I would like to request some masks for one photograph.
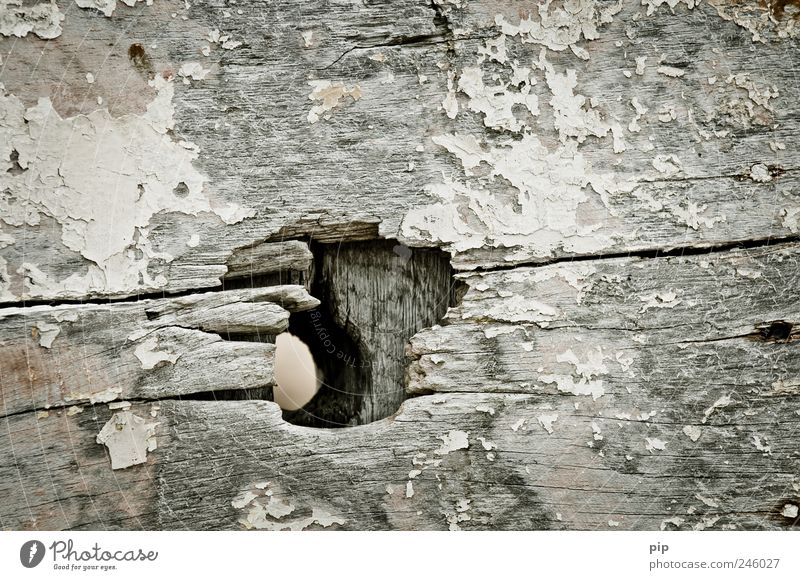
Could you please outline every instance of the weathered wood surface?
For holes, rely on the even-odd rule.
[[[531,2],[483,0],[191,3],[98,3],[105,13],[63,0],[25,4],[0,0],[0,378],[4,429],[0,430],[0,527],[11,529],[769,529],[797,527],[788,506],[800,506],[800,358],[797,351],[800,203],[798,143],[798,8],[795,3],[679,0]],[[266,398],[273,383],[271,340],[319,300],[375,373],[361,384],[393,393],[378,405],[318,397],[308,409],[343,407],[347,419],[406,402],[391,416],[357,428],[321,429],[290,424],[273,402],[232,400],[237,392]],[[457,284],[443,265],[427,264],[415,274],[405,264],[442,250],[450,254]],[[392,249],[398,240],[391,268],[351,242]]]
[[[3,362],[0,396],[0,411],[4,415],[63,406],[107,402],[119,399],[154,399],[208,392],[273,387],[272,364],[274,345],[260,342],[240,342],[235,339],[241,335],[274,335],[287,330],[290,313],[314,308],[320,303],[299,286],[279,286],[264,288],[207,293],[175,298],[105,305],[69,305],[54,307],[8,308],[0,311],[0,358]]]

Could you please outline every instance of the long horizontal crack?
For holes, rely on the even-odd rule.
[[[72,407],[86,407],[105,406],[115,403],[148,404],[169,401],[179,401],[183,400],[198,401],[209,401],[218,400],[225,401],[236,400],[235,394],[241,394],[241,400],[267,401],[262,398],[247,398],[247,393],[256,389],[271,388],[271,384],[263,387],[251,387],[244,389],[229,389],[202,391],[178,395],[174,394],[162,397],[145,398],[141,397],[123,398],[102,402],[88,402],[56,403],[47,407],[37,407],[15,411],[10,413],[0,413],[0,420],[6,420],[22,415],[43,412],[53,412],[62,411]]]
[[[352,52],[363,50],[371,50],[379,48],[391,48],[404,46],[411,47],[423,47],[427,46],[448,45],[454,42],[461,41],[484,40],[495,37],[491,35],[483,35],[456,37],[451,38],[441,34],[434,34],[409,37],[400,37],[387,41],[371,44],[357,45],[348,49],[333,61],[329,64],[315,70],[326,70],[331,68]]]
[[[510,271],[518,268],[543,267],[561,263],[580,262],[637,257],[647,259],[704,255],[739,249],[753,249],[771,246],[800,243],[800,235],[734,241],[715,244],[681,246],[669,249],[635,250],[631,251],[557,257],[548,260],[516,262],[507,265],[481,266],[470,268],[454,266],[456,273],[463,274],[489,272]],[[215,292],[222,292],[227,289],[223,286],[148,293],[139,293],[131,296],[81,299],[39,299],[0,303],[0,315],[5,308],[25,308],[38,306],[85,305],[105,305],[134,303],[146,300],[170,299]]]
[[[727,251],[753,249],[781,245],[800,243],[800,234],[782,237],[770,237],[759,239],[742,240],[715,244],[698,244],[667,249],[637,250],[586,255],[564,256],[547,260],[519,262],[506,265],[497,265],[489,267],[478,266],[470,269],[454,266],[460,273],[510,271],[518,268],[533,267],[543,267],[561,263],[582,262],[627,258],[636,258],[651,259],[703,255],[707,255]]]

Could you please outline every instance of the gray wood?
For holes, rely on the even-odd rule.
[[[157,399],[206,392],[253,389],[275,385],[272,372],[274,344],[239,341],[239,334],[274,335],[287,330],[290,311],[306,310],[320,304],[300,287],[284,286],[246,290],[235,290],[156,300],[90,305],[39,306],[28,308],[8,308],[0,311],[0,356],[3,366],[0,406],[3,415],[56,407],[130,399]]]

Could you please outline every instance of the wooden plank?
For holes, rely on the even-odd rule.
[[[4,300],[134,294],[138,291],[192,289],[219,285],[236,252],[268,239],[316,235],[320,240],[396,238],[411,246],[437,246],[452,252],[457,268],[540,262],[561,256],[581,256],[796,236],[798,232],[796,87],[788,62],[796,45],[781,19],[754,44],[751,29],[719,14],[725,8],[703,3],[690,10],[681,2],[674,11],[633,3],[609,6],[584,0],[574,15],[553,4],[540,39],[517,30],[531,8],[516,1],[431,5],[422,0],[369,5],[253,2],[223,19],[221,2],[185,8],[172,2],[118,9],[110,19],[87,10],[73,10],[59,38],[45,42],[28,35],[22,49],[10,51],[3,72],[7,130],[12,133],[3,178],[17,203],[4,207]],[[78,218],[29,189],[36,175],[51,175],[54,165],[69,179],[61,198],[81,210]],[[123,176],[102,182],[92,163],[118,165],[119,142],[134,130],[133,167],[121,167]],[[105,128],[67,152],[62,144],[77,127]],[[112,186],[119,213],[97,212],[91,207]],[[49,97],[55,113],[42,121],[43,108],[33,109],[39,97]],[[112,221],[118,237],[109,247],[99,247]],[[213,43],[215,29],[229,39]],[[98,148],[108,154],[90,162]],[[86,231],[81,218],[97,225]],[[39,130],[54,137],[41,142]]]
[[[714,384],[767,389],[775,382],[796,381],[798,359],[796,339],[800,310],[792,288],[800,282],[797,264],[799,247],[796,243],[735,251],[653,259],[625,258],[556,264],[539,268],[524,268],[462,276],[470,288],[459,306],[450,310],[440,326],[423,330],[411,339],[412,363],[409,370],[409,393],[456,391],[555,392],[563,388],[579,388],[597,393],[644,388],[655,382],[666,388],[685,388],[692,383],[709,390]],[[686,404],[689,392],[680,399]]]
[[[779,512],[797,498],[796,404],[774,405],[772,400],[757,397],[746,407],[721,408],[706,421],[687,422],[678,405],[662,409],[652,398],[639,407],[647,418],[614,416],[614,412],[634,410],[618,399],[604,408],[582,403],[577,411],[574,397],[500,394],[450,394],[409,399],[395,417],[358,428],[330,430],[311,429],[283,424],[277,405],[267,402],[163,401],[157,415],[158,448],[149,453],[146,464],[113,471],[94,438],[111,412],[96,407],[97,419],[91,420],[91,409],[67,418],[55,414],[38,420],[31,414],[10,418],[11,438],[20,460],[3,455],[3,526],[15,529],[83,528],[240,529],[669,529],[781,529],[793,524]],[[99,496],[94,506],[75,486],[82,474],[92,483],[91,498]],[[72,448],[60,450],[60,439],[51,424],[73,438]],[[149,418],[147,406],[134,411]],[[48,447],[40,448],[37,429]],[[54,470],[56,461],[68,463]],[[25,496],[39,498],[26,504]]]
[[[3,368],[0,393],[0,410],[6,415],[39,409],[127,399],[154,399],[208,392],[271,387],[274,383],[272,373],[274,344],[236,341],[241,334],[274,335],[287,330],[290,311],[300,311],[315,307],[320,303],[296,285],[260,289],[224,291],[166,299],[92,305],[41,306],[0,310],[0,359]]]

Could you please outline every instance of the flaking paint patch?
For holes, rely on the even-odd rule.
[[[521,139],[503,142],[497,146],[478,148],[474,137],[455,134],[439,137],[438,142],[461,161],[466,173],[484,162],[491,170],[491,176],[504,178],[516,190],[515,206],[489,189],[475,188],[467,182],[445,177],[444,182],[426,185],[425,191],[441,201],[409,211],[402,222],[401,233],[408,239],[421,239],[449,246],[458,253],[477,248],[495,247],[503,253],[505,260],[523,259],[528,256],[549,257],[558,249],[578,253],[592,253],[614,245],[611,235],[598,231],[603,225],[603,220],[585,224],[578,220],[578,207],[591,199],[587,185],[604,199],[613,193],[630,192],[636,183],[619,181],[613,175],[595,173],[590,164],[577,149],[578,142],[572,138],[552,152],[534,135],[526,133]]]
[[[530,80],[523,85],[521,89],[514,91],[508,91],[509,83],[498,82],[496,85],[486,86],[483,80],[483,71],[477,67],[464,67],[458,82],[458,89],[469,97],[468,108],[473,111],[482,114],[485,126],[496,129],[517,132],[523,128],[524,123],[518,119],[513,111],[515,107],[524,107],[532,116],[538,116],[539,112],[538,99],[537,95],[532,93]]]
[[[117,6],[117,0],[75,0],[76,5],[82,8],[96,9],[101,12],[107,17],[111,17]],[[137,2],[145,2],[148,6],[152,5],[153,0],[119,0],[121,2],[130,7],[134,7]]]
[[[460,430],[451,430],[447,434],[437,437],[443,441],[442,445],[434,451],[435,454],[440,455],[446,455],[454,451],[469,448],[468,433]]]
[[[708,4],[715,8],[719,16],[725,20],[733,22],[751,33],[753,42],[766,42],[769,37],[773,35],[780,39],[793,39],[800,37],[800,29],[795,18],[789,17],[779,19],[772,13],[770,5],[777,4],[773,2],[732,2],[728,0],[707,0]]]
[[[158,337],[154,336],[150,336],[135,347],[134,353],[141,363],[142,369],[149,370],[154,368],[159,364],[163,362],[173,364],[180,358],[180,354],[175,353],[169,348],[158,349]]]
[[[718,409],[726,407],[733,402],[732,398],[728,395],[723,395],[712,404],[704,413],[702,421],[705,424],[713,413]]]
[[[0,0],[0,35],[7,36],[24,37],[31,33],[43,39],[53,39],[61,35],[62,30],[61,23],[65,18],[54,0],[46,0],[34,3],[21,0]]]
[[[558,419],[559,417],[558,413],[550,413],[546,414],[541,414],[537,416],[537,420],[539,423],[548,434],[552,434],[554,432],[553,425]]]
[[[618,230],[601,231],[609,222],[594,210],[590,219],[579,217],[582,204],[593,209],[601,204],[610,212],[610,195],[631,192],[637,183],[620,177],[618,173],[598,173],[577,149],[590,136],[607,139],[616,154],[627,150],[620,122],[605,119],[597,101],[576,93],[577,72],[571,69],[559,70],[546,59],[546,48],[563,51],[581,38],[597,38],[597,25],[607,23],[623,7],[619,4],[601,9],[591,0],[580,0],[563,6],[548,2],[537,6],[538,13],[513,24],[500,14],[495,21],[504,34],[488,41],[478,49],[476,66],[465,66],[459,74],[449,71],[448,93],[442,106],[453,119],[459,114],[456,89],[468,97],[462,111],[474,113],[489,128],[517,134],[519,139],[497,139],[486,145],[472,136],[454,134],[434,136],[433,140],[461,161],[465,177],[443,174],[441,182],[428,184],[425,188],[434,200],[430,205],[412,209],[401,222],[401,237],[413,244],[435,243],[457,254],[479,248],[496,248],[499,259],[508,262],[551,257],[560,250],[569,253],[595,253],[614,245]],[[540,141],[529,119],[539,114],[539,102],[530,88],[537,83],[533,70],[540,70],[550,92],[559,144],[554,148]],[[509,64],[506,42],[511,38],[543,45],[539,59],[529,67],[514,61]],[[507,65],[511,74],[493,73],[491,84],[484,80],[485,72],[480,66],[488,60]],[[514,190],[497,191],[497,184],[508,183]],[[487,165],[488,173],[482,166],[479,176],[474,170],[480,165]],[[578,56],[583,49],[575,47]]]
[[[342,525],[346,522],[345,518],[334,515],[330,509],[316,505],[302,508],[282,498],[285,494],[270,482],[258,482],[236,495],[230,503],[233,508],[244,512],[238,520],[241,525],[247,529],[255,529],[276,531],[283,530],[301,531],[313,525],[317,525],[326,528],[334,524]],[[304,515],[310,511],[311,515]]]
[[[567,375],[555,374],[540,374],[536,380],[545,384],[555,384],[559,391],[582,396],[590,396],[595,400],[605,394],[603,380],[596,378],[600,375],[608,374],[608,369],[604,362],[612,358],[602,352],[602,347],[598,346],[597,348],[587,350],[585,354],[585,360],[581,360],[573,350],[569,349],[555,358],[558,363],[568,363],[574,366],[576,372],[579,376],[576,382],[576,377],[571,374]]]
[[[157,213],[170,212],[197,215],[204,212],[216,214],[224,223],[233,224],[253,215],[253,211],[231,203],[224,204],[211,200],[204,190],[206,179],[192,164],[198,156],[197,146],[173,140],[170,134],[174,128],[173,83],[158,75],[150,83],[158,93],[142,116],[126,115],[114,119],[105,108],[86,115],[61,118],[48,98],[41,98],[36,106],[26,109],[16,96],[0,93],[0,169],[9,166],[12,152],[17,151],[17,162],[25,170],[18,175],[0,170],[0,189],[6,193],[0,200],[0,220],[11,226],[38,226],[41,216],[51,217],[60,225],[62,244],[71,250],[80,253],[89,263],[85,273],[75,273],[63,280],[53,280],[35,264],[24,262],[16,272],[25,280],[25,297],[35,297],[98,293],[126,293],[143,288],[158,289],[167,283],[165,276],[149,274],[148,267],[154,258],[169,263],[174,257],[153,247],[149,239],[149,222]],[[174,192],[180,184],[185,193],[178,197]],[[107,203],[109,196],[113,196],[114,204]]]
[[[652,454],[655,451],[661,451],[666,450],[667,442],[661,439],[657,438],[651,438],[647,437],[645,440],[645,447],[648,452]]]
[[[326,119],[330,118],[329,112],[341,105],[343,100],[349,97],[353,103],[358,101],[362,95],[359,85],[348,88],[341,82],[332,82],[328,80],[313,80],[308,82],[312,89],[308,98],[313,101],[318,102],[310,110],[307,116],[307,121],[311,124],[318,122],[321,118]]]
[[[130,410],[124,410],[113,415],[100,431],[96,438],[97,443],[105,445],[108,449],[111,459],[112,470],[123,469],[135,465],[145,463],[148,452],[157,449],[157,442],[155,436],[155,427],[160,423],[148,423],[142,418],[135,415]]]
[[[695,443],[700,437],[702,433],[702,429],[700,427],[693,425],[684,426],[682,430],[685,435]]]
[[[573,0],[562,4],[547,0],[535,5],[536,14],[520,19],[518,24],[509,23],[503,15],[496,16],[495,23],[505,35],[518,36],[523,43],[533,43],[542,45],[554,51],[562,51],[584,38],[589,41],[599,37],[598,24],[610,23],[614,14],[618,13],[622,8],[621,3],[600,8],[594,0]]]
[[[60,326],[56,324],[52,324],[45,321],[36,321],[35,326],[38,330],[40,347],[50,349],[53,343],[53,342],[60,332]]]
[[[195,61],[183,63],[178,72],[178,76],[182,78],[184,84],[190,84],[190,79],[198,81],[200,80],[204,80],[211,70],[203,67],[201,63]]]

